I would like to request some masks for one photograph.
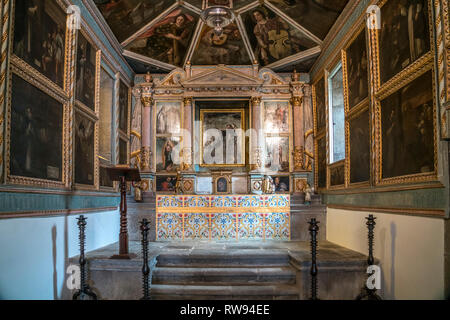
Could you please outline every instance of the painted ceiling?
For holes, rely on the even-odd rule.
[[[138,74],[144,71],[157,72],[166,72],[178,67],[183,67],[188,61],[193,65],[212,65],[216,64],[237,65],[248,65],[254,61],[280,72],[290,72],[295,69],[299,72],[309,72],[319,54],[322,42],[342,12],[349,0],[183,0],[93,0],[114,34],[124,49],[124,54],[132,67]],[[209,5],[226,5],[232,7],[238,19],[225,28],[222,36],[217,37],[210,28],[200,20],[201,10]]]

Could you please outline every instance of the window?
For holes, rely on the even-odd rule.
[[[329,104],[329,130],[330,152],[330,163],[337,162],[345,158],[345,112],[344,107],[343,84],[343,79],[342,66],[340,63],[330,74],[328,80]]]

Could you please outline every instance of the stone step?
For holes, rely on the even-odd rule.
[[[180,250],[179,252],[175,251],[168,253],[161,253],[158,257],[157,267],[170,267],[174,266],[181,267],[248,267],[262,266],[265,267],[272,267],[289,266],[289,256],[287,251],[273,250],[250,249],[242,250],[229,250],[221,252],[212,252],[209,250],[203,250],[199,249],[190,251]]]
[[[152,283],[157,284],[194,284],[198,285],[205,284],[211,285],[228,283],[234,285],[239,284],[243,285],[247,284],[294,284],[296,280],[296,274],[292,268],[288,267],[248,268],[185,268],[163,267],[158,267],[153,271]]]
[[[152,285],[151,290],[151,298],[157,300],[250,300],[279,300],[298,299],[299,295],[299,290],[295,285],[283,284],[277,285],[241,286],[236,285],[228,286],[225,285],[221,286],[184,285]]]

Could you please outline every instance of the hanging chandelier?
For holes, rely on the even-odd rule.
[[[229,7],[220,5],[215,5],[217,6],[212,6],[207,8],[202,11],[201,15],[201,19],[209,26],[214,29],[215,34],[218,36],[222,35],[224,28],[233,22],[235,18],[235,14]]]

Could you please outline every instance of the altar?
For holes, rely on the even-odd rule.
[[[222,240],[226,241],[253,240],[290,240],[290,196],[285,194],[281,195],[187,195],[157,195],[156,200],[156,241],[176,240],[180,241],[191,240]]]

